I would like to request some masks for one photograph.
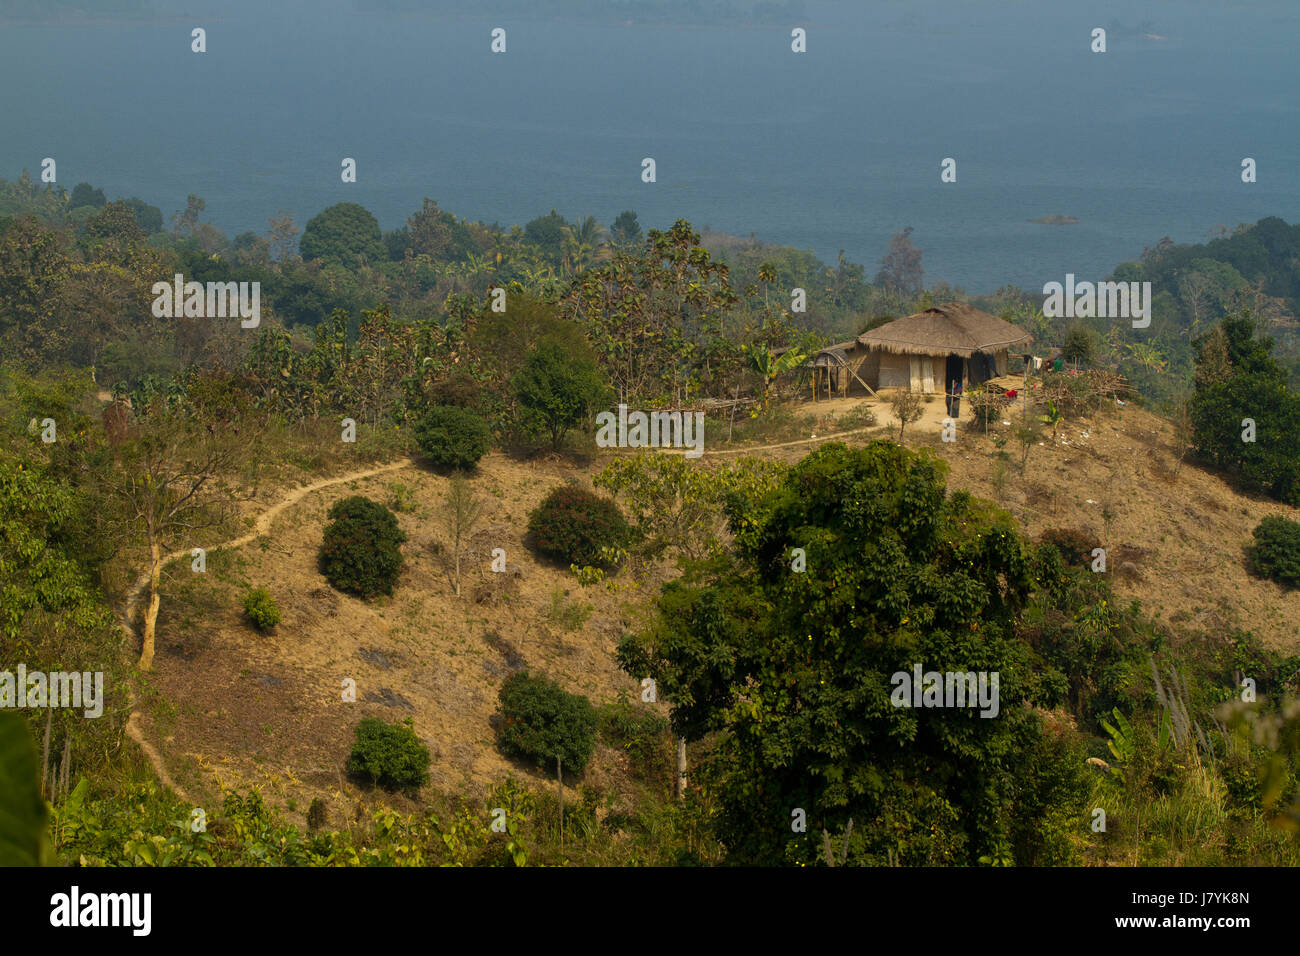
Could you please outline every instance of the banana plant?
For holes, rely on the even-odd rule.
[[[1058,428],[1063,417],[1061,411],[1056,407],[1054,403],[1049,401],[1047,405],[1047,413],[1039,417],[1044,424],[1052,425],[1052,441],[1056,440]]]
[[[1103,719],[1100,722],[1103,729],[1107,732],[1111,739],[1107,741],[1108,748],[1118,764],[1122,765],[1131,761],[1136,752],[1136,742],[1134,738],[1132,724],[1116,706],[1112,711],[1116,721],[1115,726]],[[1113,768],[1113,772],[1122,777],[1123,771],[1119,768]]]
[[[792,347],[776,357],[766,344],[757,346],[745,345],[743,349],[749,368],[759,374],[763,380],[762,408],[765,413],[769,407],[771,385],[778,376],[799,366],[808,358],[800,348]]]

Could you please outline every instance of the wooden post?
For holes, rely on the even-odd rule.
[[[687,783],[687,757],[686,740],[685,736],[679,736],[677,742],[677,771],[676,794],[679,801],[684,800]]]
[[[563,849],[563,830],[564,826],[563,813],[563,794],[562,771],[562,764],[560,756],[557,753],[557,781],[558,789],[559,811],[560,845]]]
[[[52,712],[52,707],[47,712],[47,720],[44,735],[42,754],[42,795],[52,797],[50,792],[52,789],[50,773],[49,754]]]
[[[739,400],[739,385],[735,390],[733,404],[731,408],[731,412],[729,424],[728,441],[729,445],[732,440],[732,435],[734,427],[734,419]]]

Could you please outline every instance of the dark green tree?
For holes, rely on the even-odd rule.
[[[1288,504],[1300,504],[1300,398],[1286,386],[1286,372],[1272,359],[1273,340],[1256,336],[1251,316],[1245,314],[1226,317],[1218,327],[1192,343],[1196,355],[1195,392],[1188,405],[1196,449],[1205,460],[1228,471],[1246,488],[1262,491]]]
[[[69,202],[69,209],[75,209],[82,206],[103,207],[108,203],[103,191],[83,182],[76,185],[73,190]]]
[[[147,232],[140,224],[134,212],[125,202],[115,201],[104,206],[85,222],[85,236],[90,240],[114,240],[125,243],[139,242],[147,237]]]
[[[368,210],[356,203],[344,202],[329,207],[310,220],[304,228],[299,246],[301,257],[307,261],[318,260],[354,269],[363,263],[376,264],[388,258],[388,251],[383,241],[378,222]]]
[[[132,197],[121,201],[132,211],[140,225],[145,231],[148,236],[162,231],[163,223],[163,216],[161,210],[157,207],[149,204],[138,198]]]
[[[549,214],[535,218],[527,223],[524,228],[524,240],[538,247],[552,264],[558,266],[563,254],[564,241],[568,233],[568,221],[553,209]]]
[[[711,730],[725,731],[702,773],[719,800],[718,833],[736,862],[813,862],[821,852],[820,832],[842,833],[851,817],[856,825],[851,857],[859,862],[967,863],[1012,852],[1034,820],[1024,818],[1017,800],[1017,769],[1039,758],[1040,723],[1020,702],[1034,695],[1027,648],[1014,637],[1015,617],[1033,582],[1009,516],[944,489],[944,465],[885,441],[861,449],[829,444],[801,461],[758,508],[730,508],[737,556],[699,567],[663,592],[655,624],[620,644],[619,659],[632,677],[652,677],[671,702],[674,730],[695,737]],[[985,718],[977,709],[895,706],[895,675],[919,667],[924,671],[999,674],[997,715]],[[792,832],[792,811],[806,812],[807,833]],[[792,547],[804,549],[803,571],[792,568]]]
[[[617,245],[634,245],[642,240],[642,230],[634,210],[624,210],[614,220],[610,229],[611,240]]]
[[[513,389],[525,416],[525,425],[529,430],[549,433],[552,448],[558,450],[567,432],[585,420],[609,391],[603,375],[593,358],[588,355],[576,354],[560,341],[546,337],[538,345],[513,380]]]

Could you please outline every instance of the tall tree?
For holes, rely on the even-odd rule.
[[[547,338],[542,340],[513,380],[513,389],[526,417],[525,424],[536,431],[549,432],[553,449],[558,450],[567,432],[586,418],[606,394],[607,388],[599,368],[590,356],[574,353],[569,345],[558,339]]]
[[[294,222],[294,212],[281,210],[277,215],[269,218],[269,229],[267,235],[270,255],[273,261],[279,263],[290,261],[297,257],[297,238],[299,231]]]
[[[156,627],[161,598],[161,573],[170,550],[179,544],[185,553],[204,544],[198,533],[227,521],[236,502],[246,496],[241,493],[241,478],[256,465],[256,429],[250,422],[246,411],[228,389],[222,396],[218,378],[213,381],[215,396],[199,411],[157,397],[146,407],[133,407],[137,421],[115,449],[114,462],[103,476],[106,494],[121,505],[123,518],[142,533],[148,550],[148,601],[144,612],[139,669],[150,670],[154,660]]]
[[[913,229],[909,226],[891,237],[888,253],[881,259],[881,268],[876,277],[876,284],[884,286],[906,296],[913,296],[919,294],[922,288],[923,271],[922,264],[922,250],[915,247],[910,238]]]
[[[634,246],[642,240],[642,230],[634,210],[625,210],[615,218],[611,227],[611,240],[618,246]]]
[[[477,528],[484,512],[485,502],[474,490],[471,484],[462,472],[457,471],[451,476],[442,508],[444,524],[451,542],[451,568],[453,572],[454,589],[457,596],[461,596],[461,563],[469,538]]]
[[[619,660],[633,677],[652,677],[671,702],[673,728],[694,738],[721,729],[715,755],[700,769],[719,800],[716,828],[733,861],[756,863],[813,863],[820,845],[791,830],[792,809],[805,812],[808,834],[843,831],[850,817],[859,822],[852,855],[864,862],[885,863],[888,850],[908,862],[974,863],[1038,822],[1022,816],[1015,804],[1025,767],[1043,744],[1039,718],[1020,701],[1032,698],[1029,651],[1015,636],[1015,617],[1030,593],[1033,578],[1009,516],[989,510],[962,494],[946,495],[942,464],[884,441],[857,450],[831,443],[808,456],[757,507],[729,508],[737,555],[689,568],[687,576],[666,586],[654,619],[645,631],[620,643]],[[920,670],[998,674],[996,715],[982,718],[975,707],[914,708],[912,695],[900,706],[896,674],[913,675]],[[803,548],[805,563],[791,570],[793,547]]]
[[[196,235],[199,228],[199,216],[205,210],[206,204],[204,198],[190,193],[187,197],[186,209],[175,214],[173,218],[174,234],[180,238],[188,238]]]
[[[609,263],[577,276],[559,300],[559,313],[578,322],[596,349],[622,401],[660,397],[671,391],[673,400],[684,401],[691,386],[701,384],[716,372],[708,348],[723,330],[723,315],[740,300],[730,285],[728,266],[713,260],[688,222],[679,219],[667,233],[651,229],[640,253],[617,252]]]

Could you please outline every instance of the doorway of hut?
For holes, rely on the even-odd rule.
[[[960,355],[950,354],[946,359],[943,383],[946,400],[947,414],[951,417],[956,417],[959,413],[959,406],[964,374],[964,360]]]

